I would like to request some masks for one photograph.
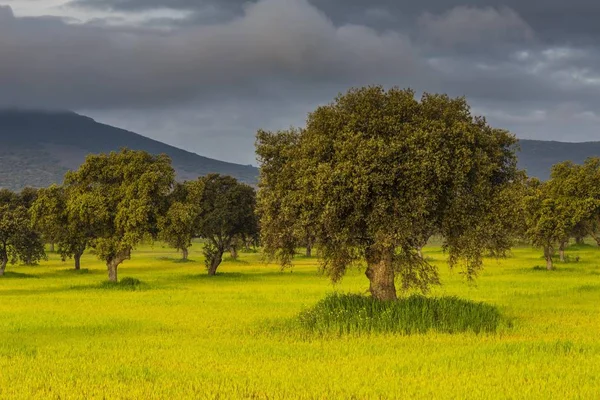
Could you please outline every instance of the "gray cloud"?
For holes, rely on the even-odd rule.
[[[590,36],[600,36],[600,26],[597,22],[597,17],[600,13],[600,3],[593,0],[470,0],[466,1],[456,0],[373,0],[369,1],[359,0],[312,0],[312,4],[322,10],[337,23],[345,23],[350,22],[371,24],[375,27],[393,28],[396,23],[414,23],[418,17],[427,12],[437,16],[457,6],[483,9],[490,8],[512,10],[524,20],[540,35],[549,40],[561,42],[566,41],[583,41],[588,43],[592,40]],[[203,14],[207,9],[216,8],[226,11],[227,15],[241,14],[244,6],[258,0],[87,0],[72,0],[71,3],[84,7],[133,11],[165,7],[197,11]],[[373,10],[381,15],[386,14],[394,18],[373,19]]]
[[[468,47],[477,46],[477,47],[494,45],[506,42],[517,42],[525,40],[532,40],[534,35],[530,26],[514,11],[508,8],[495,9],[491,7],[479,8],[464,6],[459,6],[439,15],[426,12],[419,17],[418,22],[420,32],[426,40],[443,47],[449,47],[464,46]]]
[[[378,33],[368,27],[353,25],[335,26],[326,16],[303,0],[265,0],[246,8],[243,16],[222,24],[187,28],[168,33],[143,30],[106,29],[100,26],[66,24],[60,21],[15,18],[5,11],[8,20],[0,26],[0,52],[7,61],[0,64],[0,105],[24,105],[37,107],[96,108],[140,107],[170,104],[209,98],[213,96],[243,94],[259,94],[270,91],[279,80],[284,83],[341,84],[367,83],[378,78],[407,75],[413,76],[424,68],[407,38],[395,32]]]
[[[254,133],[258,127],[276,129],[302,123],[307,112],[350,86],[378,83],[467,96],[475,111],[487,115],[494,124],[515,131],[519,136],[570,140],[600,139],[596,132],[600,111],[600,51],[594,39],[600,32],[594,21],[600,10],[592,1],[573,0],[567,9],[565,1],[551,0],[533,6],[534,2],[477,0],[451,3],[439,0],[408,1],[306,0],[215,1],[159,0],[72,0],[79,9],[118,10],[133,15],[149,15],[147,11],[168,8],[193,12],[187,20],[145,18],[145,24],[114,27],[110,19],[99,19],[83,24],[51,18],[16,18],[9,8],[0,8],[0,106],[75,109],[105,121],[205,155],[245,163],[252,162]]]

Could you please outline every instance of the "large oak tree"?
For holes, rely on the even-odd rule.
[[[170,193],[174,180],[174,172],[169,157],[165,155],[155,156],[145,152],[125,149],[111,154],[89,155],[78,171],[66,173],[65,188],[69,192],[71,212],[94,232],[93,246],[99,258],[106,262],[110,281],[117,282],[117,268],[125,260],[129,258],[133,248],[145,238],[151,239],[158,234],[158,218],[166,210],[166,196]]]
[[[426,291],[430,285],[439,282],[437,269],[417,254],[418,250],[432,231],[442,236],[451,266],[460,265],[471,279],[481,267],[483,253],[501,254],[511,243],[496,236],[497,227],[503,228],[501,218],[507,203],[505,194],[518,176],[514,151],[517,139],[507,131],[490,127],[484,118],[473,116],[464,98],[450,98],[446,95],[426,94],[418,102],[413,91],[372,86],[352,90],[310,113],[305,128],[278,132],[258,131],[257,150],[261,167],[258,201],[263,245],[266,252],[286,265],[290,263],[303,230],[309,221],[315,244],[321,257],[323,270],[338,281],[350,266],[365,263],[372,297],[385,300],[396,299],[396,281],[403,289],[416,288]]]

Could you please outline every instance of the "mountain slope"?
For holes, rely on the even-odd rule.
[[[0,110],[0,187],[5,187],[15,190],[19,190],[26,186],[42,187],[61,182],[67,170],[77,169],[88,154],[108,152],[125,147],[138,150],[144,150],[154,154],[165,153],[171,157],[179,180],[190,180],[212,172],[234,176],[241,181],[251,184],[257,184],[258,168],[214,160],[153,140],[132,132],[99,123],[90,118],[69,112],[56,113],[31,111]],[[580,163],[590,156],[600,156],[600,142],[574,143],[565,143],[552,141],[520,140],[519,166],[527,171],[529,175],[544,179],[548,178],[552,165],[567,160]]]
[[[529,176],[536,177],[545,180],[549,178],[551,167],[559,162],[568,161],[572,161],[577,164],[581,164],[587,158],[593,156],[600,156],[600,142],[590,142],[572,143],[552,141],[526,140],[520,140],[519,167],[526,170]]]
[[[214,172],[233,176],[244,183],[255,184],[258,176],[257,168],[210,159],[145,137],[129,131],[98,123],[90,118],[69,112],[53,113],[47,112],[3,110],[0,114],[0,186],[18,190],[26,186],[42,187],[61,182],[66,171],[78,168],[88,154],[108,152],[125,147],[137,150],[144,150],[154,154],[165,153],[171,157],[178,179],[188,180]]]

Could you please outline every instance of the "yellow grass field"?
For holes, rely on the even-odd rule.
[[[189,257],[196,262],[176,263],[177,253],[158,244],[139,249],[119,269],[119,278],[134,277],[146,283],[140,290],[131,291],[100,287],[107,278],[104,265],[91,254],[84,257],[80,274],[70,270],[72,262],[62,263],[55,254],[37,267],[8,266],[8,275],[0,280],[0,399],[338,399],[600,399],[600,249],[590,246],[570,247],[567,254],[582,261],[556,264],[558,271],[549,272],[533,268],[544,264],[540,251],[518,247],[508,259],[498,261],[490,259],[475,285],[466,284],[459,272],[448,272],[440,247],[427,247],[425,254],[441,266],[443,285],[432,292],[431,296],[454,295],[495,305],[514,323],[492,334],[460,334],[378,335],[331,337],[306,336],[286,327],[285,322],[332,292],[364,292],[369,284],[360,270],[353,270],[335,287],[317,271],[317,259],[299,258],[293,270],[280,271],[277,265],[266,265],[257,254],[241,254],[240,261],[225,261],[215,278],[206,276],[199,245],[192,249]]]

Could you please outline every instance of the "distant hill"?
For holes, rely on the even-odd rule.
[[[548,179],[550,174],[550,170],[553,165],[565,161],[571,161],[575,163],[580,164],[584,162],[586,158],[594,156],[600,157],[600,142],[586,142],[574,143],[551,141],[527,140],[522,140],[519,141],[521,149],[519,153],[519,167],[526,170],[528,175],[534,177],[544,180]]]
[[[78,168],[88,154],[109,152],[125,147],[137,150],[144,150],[154,154],[164,153],[170,156],[179,180],[190,180],[209,173],[217,173],[230,175],[245,183],[253,184],[257,182],[258,168],[220,161],[204,157],[151,139],[132,132],[99,123],[90,118],[70,112],[51,112],[0,110],[0,186],[14,190],[19,190],[25,186],[44,187],[54,183],[61,183],[66,171]]]
[[[137,150],[144,150],[154,154],[167,153],[171,158],[179,180],[190,180],[213,172],[232,176],[245,183],[256,184],[258,175],[258,168],[220,161],[204,157],[148,138],[132,132],[99,123],[90,118],[70,112],[52,112],[0,110],[0,186],[20,191],[24,186],[44,187],[54,183],[61,183],[66,171],[78,168],[88,154],[109,152],[125,147]],[[544,180],[548,178],[551,166],[561,161],[570,160],[576,163],[582,163],[589,156],[600,156],[600,142],[574,143],[565,143],[552,141],[520,140],[519,166],[527,171],[530,176],[534,176]]]

